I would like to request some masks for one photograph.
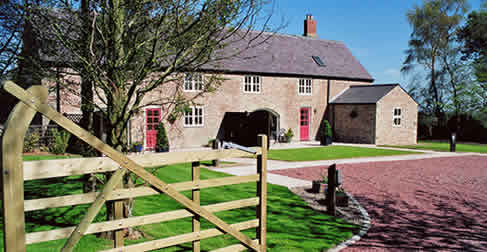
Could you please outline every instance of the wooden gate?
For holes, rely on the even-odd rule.
[[[68,238],[61,251],[72,251],[83,235],[109,231],[116,231],[114,249],[105,251],[144,251],[157,249],[189,242],[193,242],[193,251],[200,251],[200,240],[224,234],[229,234],[239,240],[239,244],[220,249],[217,251],[241,251],[246,249],[266,251],[266,210],[267,188],[266,183],[267,139],[266,135],[259,135],[260,147],[253,149],[257,151],[257,175],[240,176],[203,180],[199,179],[199,161],[253,155],[237,150],[213,150],[209,151],[168,153],[129,157],[120,153],[57,112],[47,105],[47,88],[35,86],[25,90],[10,81],[2,82],[2,88],[20,100],[11,113],[2,138],[1,151],[3,192],[4,242],[5,252],[25,251],[26,244]],[[91,158],[28,162],[22,163],[23,139],[29,124],[36,112],[39,112],[107,156],[109,158]],[[31,200],[24,201],[23,181],[27,180],[94,173],[97,172],[114,172],[101,192]],[[92,203],[78,226],[25,234],[24,212],[42,209],[81,204]],[[193,232],[123,247],[121,231],[124,228],[178,219],[187,217],[193,217]],[[183,205],[185,209],[145,216],[122,218],[120,200],[154,194],[164,193]],[[257,182],[257,197],[204,206],[200,206],[200,189],[251,182]],[[143,167],[151,167],[192,161],[193,180],[180,183],[168,184],[146,171]],[[257,219],[229,225],[213,213],[250,206],[257,206],[256,211]],[[118,220],[91,223],[106,201],[115,201],[115,216]],[[120,188],[122,179],[127,172],[133,172],[152,186],[127,189]],[[214,229],[200,230],[200,216],[215,225]],[[248,228],[256,228],[256,239],[252,240],[240,231]],[[192,199],[186,198],[180,191],[192,190]]]

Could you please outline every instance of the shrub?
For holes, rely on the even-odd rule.
[[[332,129],[328,121],[326,120],[325,119],[322,125],[322,130],[321,134],[326,137],[332,137]]]
[[[213,139],[209,139],[207,145],[207,147],[213,147],[213,145],[216,140],[215,138],[211,138]]]
[[[294,136],[294,134],[291,128],[289,128],[285,135],[287,142],[291,142],[291,141]]]
[[[54,154],[63,154],[65,153],[69,143],[69,141],[71,134],[68,132],[64,130],[59,131],[56,129],[52,129],[52,133],[55,138],[55,143],[50,145],[49,147],[49,151]]]
[[[39,134],[35,132],[31,132],[26,135],[24,139],[24,143],[23,152],[32,152],[36,149],[35,148],[39,146],[40,135]]]
[[[165,129],[165,128],[162,122],[158,125],[157,129],[156,148],[156,149],[163,150],[168,150],[169,148],[169,144]]]

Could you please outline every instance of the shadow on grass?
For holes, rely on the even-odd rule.
[[[363,196],[355,196],[358,200],[367,210],[370,216],[378,225],[373,225],[365,237],[353,247],[365,250],[373,248],[381,248],[390,251],[465,251],[487,251],[487,214],[485,207],[471,200],[421,191],[417,191],[415,200],[428,202],[434,206],[434,210],[426,211],[401,200],[388,200],[379,202]]]

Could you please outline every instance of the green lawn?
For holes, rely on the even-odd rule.
[[[394,146],[390,146],[388,147],[406,148],[411,149],[430,150],[439,151],[443,151],[447,152],[450,151],[450,144],[447,142],[425,141],[418,141],[420,142],[416,145]],[[456,151],[459,152],[468,152],[487,153],[487,145],[483,144],[461,144],[457,143],[456,146]]]
[[[267,240],[269,251],[322,251],[352,236],[357,226],[345,222],[314,211],[303,201],[284,187],[268,184],[268,235]],[[27,227],[27,232],[31,232],[63,227],[78,223],[89,205],[51,209],[26,213]],[[82,189],[79,175],[65,178],[48,179],[25,182],[25,199],[80,193]],[[201,204],[205,205],[253,197],[256,195],[255,183],[242,184],[201,190]],[[126,241],[126,245],[169,236],[191,232],[191,217],[179,220],[143,226],[139,228],[146,234],[145,238],[135,241]],[[180,205],[164,195],[137,198],[134,210],[134,215],[143,215],[179,209]],[[155,175],[169,183],[191,180],[191,164],[181,164],[169,166],[156,171]],[[228,211],[217,213],[217,216],[230,223],[234,223],[248,220],[255,219],[255,207]],[[75,251],[95,251],[110,248],[110,241],[101,239],[93,235],[88,235],[83,237]],[[237,243],[235,239],[227,235],[201,241],[203,252]],[[65,241],[64,239],[27,246],[27,251],[59,251]],[[201,172],[201,179],[230,176],[203,168]],[[158,251],[186,251],[191,250],[191,244],[183,244],[178,246]],[[255,228],[243,232],[255,239]],[[105,209],[96,217],[95,222],[103,221]],[[203,220],[202,229],[213,228],[211,224]],[[184,192],[185,196],[190,196],[191,192]],[[3,238],[0,242],[3,248]]]
[[[417,154],[417,152],[392,150],[371,148],[344,146],[327,146],[325,147],[302,148],[294,149],[288,149],[270,150],[268,156],[269,159],[288,161],[305,161],[328,160],[350,158],[365,157],[388,156],[396,155]]]
[[[76,155],[65,156],[61,155],[24,155],[23,158],[24,161],[28,161],[47,160],[60,159],[73,158],[78,158],[82,156]]]

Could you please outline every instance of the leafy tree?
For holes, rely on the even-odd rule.
[[[487,57],[487,9],[483,9],[478,11],[473,11],[469,14],[465,25],[460,29],[458,34],[458,38],[462,43],[462,52],[465,56],[464,59],[471,57],[475,59],[479,59]]]
[[[478,84],[472,89],[472,97],[476,100],[477,109],[487,112],[487,0],[484,3],[484,8],[478,11],[472,11],[469,15],[465,25],[459,30],[458,39],[462,44],[463,60],[468,61],[472,60],[475,76]]]
[[[416,6],[411,10],[407,14],[408,21],[413,28],[409,42],[409,48],[406,52],[407,57],[403,64],[401,71],[404,73],[409,73],[417,66],[422,66],[427,72],[429,83],[422,93],[427,95],[429,104],[438,120],[439,126],[444,126],[446,119],[444,113],[449,100],[453,100],[453,107],[457,112],[460,107],[459,103],[460,99],[459,91],[461,89],[461,84],[465,75],[458,74],[459,70],[464,66],[458,62],[459,58],[455,51],[456,47],[455,42],[455,37],[457,28],[463,19],[469,8],[467,0],[424,0],[422,6]]]

